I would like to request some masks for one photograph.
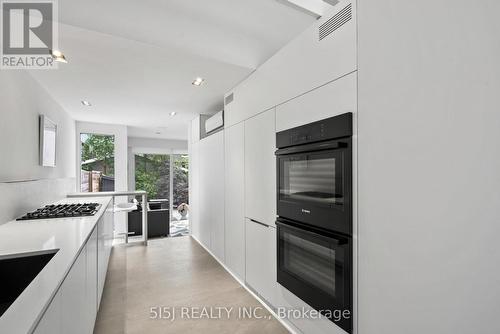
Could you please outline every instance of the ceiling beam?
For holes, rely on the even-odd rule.
[[[277,0],[277,1],[291,6],[307,13],[314,16],[319,17],[323,16],[328,10],[332,8],[332,5],[338,3],[338,0],[327,0],[329,1],[321,0]]]

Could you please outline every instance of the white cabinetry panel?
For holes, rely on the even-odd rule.
[[[276,107],[276,131],[278,132],[298,126],[306,124],[348,112],[356,113],[357,107],[357,73],[352,73],[348,75],[310,92]]]
[[[276,149],[275,126],[275,110],[271,109],[245,121],[245,216],[274,227],[276,215],[276,161],[274,153]]]
[[[112,231],[113,227],[113,223],[112,208],[108,206],[107,210],[99,221],[97,225],[97,235],[98,239],[97,246],[97,297],[98,307],[99,307],[105,282],[109,258],[111,250],[113,233]]]
[[[61,294],[57,293],[55,297],[52,300],[49,306],[45,312],[43,316],[33,333],[36,334],[65,334],[61,332]]]
[[[245,163],[244,148],[245,139],[244,134],[244,124],[240,123],[232,127],[225,129],[225,228],[225,263],[232,272],[242,279],[245,277],[245,227],[244,219],[245,213],[244,194],[244,167]]]
[[[86,285],[86,249],[84,248],[76,260],[62,284],[59,290],[61,297],[61,333],[84,334],[89,334],[86,331],[85,320],[82,315],[86,314],[88,306],[86,303],[87,296]]]
[[[246,275],[245,280],[248,285],[252,288],[268,302],[273,305],[274,303],[276,291],[276,278],[277,274],[276,267],[276,229],[270,226],[266,226],[247,219],[246,220]]]
[[[110,238],[112,237],[113,223],[112,203],[110,203],[106,211],[97,223],[56,293],[33,332],[37,334],[91,334],[94,328],[98,307],[98,299],[102,293],[111,247]]]
[[[199,194],[200,198],[199,205],[200,210],[199,214],[200,240],[207,247],[222,261],[224,260],[224,132],[222,131],[202,139],[199,143],[200,154],[199,173]]]
[[[92,333],[96,319],[97,309],[97,279],[98,275],[97,262],[98,250],[97,246],[98,242],[97,235],[97,228],[94,229],[87,243],[86,248],[86,301],[85,303],[87,307],[86,312],[81,316],[85,321],[86,333]]]

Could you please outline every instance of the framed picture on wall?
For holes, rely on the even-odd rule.
[[[57,130],[57,124],[44,115],[40,115],[39,120],[40,128],[40,165],[47,167],[56,167],[56,152]]]

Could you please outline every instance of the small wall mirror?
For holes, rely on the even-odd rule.
[[[56,149],[57,129],[57,125],[52,121],[44,115],[40,115],[40,165],[48,167],[56,167]]]

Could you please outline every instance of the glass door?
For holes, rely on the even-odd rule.
[[[339,151],[332,151],[324,153],[304,153],[280,157],[280,199],[285,201],[306,202],[316,205],[331,207],[340,204],[344,203],[344,175],[342,166],[343,162],[343,154]]]
[[[188,182],[189,170],[189,158],[187,154],[174,154],[171,155],[173,163],[172,177],[172,213],[170,230],[171,232],[171,236],[180,236],[189,234],[189,213],[188,209],[189,203],[189,186]]]
[[[189,191],[188,178],[189,160],[187,154],[135,154],[135,189],[147,191],[148,195],[149,206],[151,210],[157,210],[155,214],[160,215],[160,211],[165,212],[168,210],[165,220],[169,226],[168,231],[170,236],[181,236],[189,234]]]

